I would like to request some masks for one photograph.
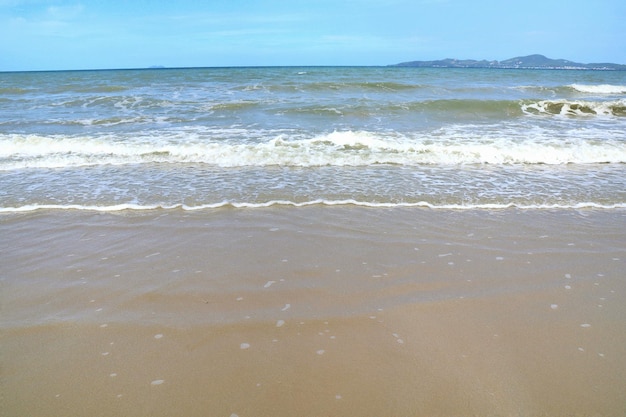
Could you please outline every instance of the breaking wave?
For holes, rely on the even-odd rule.
[[[376,133],[364,131],[337,131],[308,138],[295,134],[279,134],[271,138],[257,138],[246,143],[191,135],[186,137],[179,132],[162,132],[156,136],[148,135],[136,138],[92,137],[53,135],[0,135],[0,171],[29,168],[55,168],[85,166],[161,163],[206,164],[222,167],[269,166],[313,167],[320,166],[364,166],[382,164],[406,165],[523,164],[571,164],[626,163],[626,137],[606,138],[606,131],[595,132],[591,128],[584,136],[578,132],[558,138],[548,136],[550,132],[523,131],[516,135],[504,135],[500,132],[469,133],[459,127],[442,129],[431,133],[411,136],[395,133]]]
[[[578,92],[594,94],[602,94],[611,95],[626,94],[626,85],[617,85],[603,84],[595,85],[577,84],[573,84],[569,86]]]
[[[524,101],[521,106],[523,112],[529,114],[563,115],[568,116],[592,116],[596,115],[611,116],[626,116],[626,100],[621,99],[612,101],[599,101],[569,100],[562,99],[558,100]]]

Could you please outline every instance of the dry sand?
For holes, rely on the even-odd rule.
[[[312,207],[244,210],[229,209],[192,213],[182,211],[109,214],[82,212],[41,212],[0,217],[1,326],[0,345],[2,403],[0,415],[8,416],[625,416],[626,408],[626,212],[620,210],[590,211],[436,211],[432,210]]]

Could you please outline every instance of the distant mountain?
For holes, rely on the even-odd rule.
[[[539,54],[525,56],[512,58],[502,61],[473,60],[471,59],[464,60],[452,59],[447,59],[431,61],[413,61],[396,64],[390,66],[407,67],[455,68],[488,68],[511,69],[557,69],[580,70],[622,70],[626,71],[626,65],[610,63],[594,63],[584,64],[562,59],[551,59]]]

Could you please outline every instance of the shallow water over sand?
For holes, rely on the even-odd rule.
[[[113,214],[65,211],[2,216],[3,239],[0,245],[2,272],[2,354],[4,409],[7,415],[224,415],[253,416],[528,415],[624,415],[626,384],[626,347],[625,214],[622,210],[543,210],[456,211],[315,206],[298,208],[228,209],[197,212],[171,211]]]

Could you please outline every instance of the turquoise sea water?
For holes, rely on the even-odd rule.
[[[0,73],[0,212],[52,209],[124,210],[161,209],[209,210],[221,206],[262,207],[271,205],[354,204],[373,206],[419,206],[467,209],[518,207],[527,209],[597,207],[607,209],[626,207],[626,71],[589,71],[441,69],[380,67],[279,67],[273,68],[216,68]]]

